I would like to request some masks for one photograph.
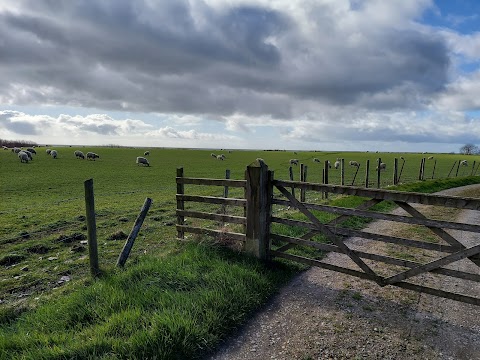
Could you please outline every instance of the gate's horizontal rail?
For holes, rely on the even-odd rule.
[[[242,188],[246,188],[246,180],[219,179],[197,178],[185,177],[176,177],[177,184],[187,184],[198,185],[219,186],[238,187]]]
[[[387,256],[363,252],[356,250],[352,250],[361,258],[382,262],[388,264],[395,265],[407,268],[414,268],[424,265],[420,263],[408,260],[395,258]],[[307,240],[291,237],[275,234],[271,234],[271,239],[299,245],[312,247],[321,250],[332,252],[343,253],[341,249],[335,245],[319,243]],[[469,280],[476,282],[480,282],[480,275],[446,268],[438,268],[430,270],[430,272],[447,276]],[[274,254],[281,253],[277,249]]]
[[[338,226],[324,225],[334,234],[351,237],[352,236],[390,243],[419,248],[423,249],[449,253],[453,253],[462,249],[463,247],[438,244],[414,240],[383,235],[350,229],[337,227]],[[273,223],[278,223],[291,226],[296,226],[316,230],[320,233],[320,231],[314,224],[302,221],[274,217],[270,218]]]
[[[270,252],[272,256],[283,258],[294,261],[335,271],[343,273],[365,279],[375,281],[375,279],[366,273],[350,269],[340,267],[322,262],[317,260],[305,258],[300,256],[279,252],[272,250]],[[454,300],[475,305],[480,306],[480,298],[476,298],[461,294],[448,292],[441,290],[424,286],[422,286],[406,282],[398,282],[390,285],[412,290]]]
[[[467,224],[437,220],[427,219],[423,219],[399,215],[386,214],[357,209],[345,208],[323,205],[304,203],[302,203],[305,208],[320,211],[337,214],[356,216],[364,217],[411,224],[428,226],[429,227],[444,228],[460,230],[480,233],[480,225]],[[273,199],[272,203],[282,205],[292,206],[291,201],[285,200]]]
[[[208,235],[222,238],[227,238],[238,241],[245,241],[246,237],[244,234],[228,232],[223,232],[223,231],[201,228],[182,225],[176,225],[177,231],[192,233],[203,235]]]
[[[217,204],[235,206],[246,207],[246,200],[244,199],[228,198],[208,196],[184,195],[180,194],[176,194],[176,201],[186,201],[204,203]]]
[[[186,217],[198,218],[202,219],[213,220],[228,223],[242,224],[246,224],[246,218],[244,217],[235,216],[219,214],[203,212],[184,210],[177,209],[176,214]]]
[[[435,205],[465,209],[480,210],[480,200],[473,198],[467,198],[452,196],[437,195],[409,192],[409,193],[397,191],[378,189],[370,189],[348,186],[342,186],[323,184],[278,180],[272,180],[273,186],[282,186],[286,188],[296,188],[321,192],[326,192],[339,194],[359,196],[385,200],[400,201],[411,203],[419,203],[427,205]]]

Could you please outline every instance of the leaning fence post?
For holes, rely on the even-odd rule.
[[[305,182],[305,177],[304,179],[305,174],[304,167],[305,169],[305,165],[302,163],[300,165],[300,182]],[[300,190],[300,201],[303,202],[305,201],[305,189],[302,187]]]
[[[460,166],[461,161],[459,159],[457,166],[456,173],[455,177],[458,177],[458,174]]]
[[[146,198],[144,203],[131,231],[118,258],[116,266],[119,267],[123,267],[128,257],[132,247],[147,214],[152,202],[152,199]]]
[[[269,231],[270,222],[269,219],[271,207],[271,181],[268,180],[272,176],[263,160],[258,159],[248,166],[245,173],[246,185],[246,219],[247,223],[246,228],[246,234],[245,251],[250,254],[260,259],[266,260],[268,255]]]
[[[98,251],[97,244],[96,225],[94,201],[93,183],[93,179],[89,179],[84,182],[85,195],[86,213],[88,240],[89,257],[91,276],[96,277],[100,275],[98,260]]]
[[[452,166],[452,167],[447,176],[447,178],[449,178],[451,173],[453,170],[457,162],[457,160],[455,160],[455,161]]]
[[[177,210],[184,210],[184,202],[181,196],[184,195],[184,184],[179,182],[179,179],[183,177],[184,176],[184,172],[183,167],[179,167],[176,171],[177,180]],[[184,225],[184,216],[180,215],[177,215],[177,236],[180,240],[184,238],[184,231],[179,227]]]

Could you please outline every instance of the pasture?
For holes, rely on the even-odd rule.
[[[102,147],[57,147],[59,158],[54,160],[40,147],[33,161],[25,165],[10,151],[0,151],[0,325],[9,323],[18,317],[18,311],[45,303],[40,314],[25,317],[30,325],[17,331],[31,334],[40,322],[53,331],[47,338],[40,332],[33,338],[18,335],[15,329],[0,338],[0,348],[11,346],[14,353],[39,347],[39,352],[25,358],[38,358],[39,354],[68,354],[79,357],[111,351],[133,355],[158,353],[159,349],[184,349],[185,359],[212,346],[289,277],[292,269],[266,270],[256,262],[209,246],[176,245],[176,186],[175,182],[176,168],[183,165],[185,177],[224,178],[226,169],[231,169],[231,179],[243,179],[246,166],[259,157],[263,158],[277,178],[289,179],[289,159],[297,158],[308,167],[308,181],[320,183],[324,159],[334,162],[337,157],[362,163],[355,185],[363,185],[365,160],[369,159],[371,164],[371,179],[376,179],[374,162],[379,156],[387,165],[387,171],[381,174],[383,187],[392,183],[393,158],[403,156],[406,160],[401,181],[405,182],[417,179],[421,159],[431,154],[394,154],[269,151],[162,149],[150,149],[150,167],[135,165],[136,156],[142,156],[146,149]],[[94,178],[95,203],[100,265],[107,275],[102,282],[91,282],[84,235],[86,231],[83,181]],[[113,270],[116,259],[146,197],[153,198],[153,203],[127,262],[127,271],[118,273]],[[436,178],[446,177],[455,161],[466,158],[459,155],[433,154],[437,161]],[[208,194],[221,197],[223,187],[197,187],[188,185],[186,194]],[[150,333],[145,321],[157,331],[173,334],[177,345],[156,343],[160,333]],[[73,153],[75,149],[98,152],[100,158],[93,161],[76,159]],[[477,156],[468,156],[469,166],[459,169],[459,176],[470,175]],[[186,329],[198,329],[191,321],[205,324],[202,334],[183,333],[183,320]],[[339,170],[330,169],[330,184],[339,184]],[[356,169],[346,166],[345,184],[349,184]],[[116,314],[127,303],[133,307],[120,318]],[[68,330],[72,321],[84,330],[79,333]],[[226,161],[214,160],[212,153],[226,155]],[[84,336],[94,340],[79,346],[78,341]],[[213,305],[218,309],[207,314],[202,309]],[[179,304],[185,305],[178,318],[170,313],[177,313]],[[299,165],[294,168],[295,180],[299,180]],[[59,293],[71,294],[63,303]],[[427,161],[426,178],[432,169]],[[231,189],[230,196],[243,196]],[[246,286],[239,287],[239,275],[245,278],[240,282]],[[320,158],[321,163],[314,163],[312,158]],[[163,304],[161,313],[155,304]],[[124,342],[131,333],[134,339]],[[152,320],[140,315],[148,313]],[[49,349],[50,342],[58,345]]]

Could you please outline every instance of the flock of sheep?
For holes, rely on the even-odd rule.
[[[34,147],[30,147],[25,149],[16,147],[12,148],[11,149],[5,146],[1,146],[5,150],[11,150],[11,152],[16,154],[22,163],[27,163],[33,160],[33,155],[37,153]],[[101,157],[98,154],[93,152],[88,152],[85,154],[79,150],[74,150],[74,156],[78,159],[84,159],[96,161],[94,160]],[[150,166],[148,159],[145,156],[147,156],[151,153],[149,151],[145,151],[144,155],[136,158],[136,164],[146,166]],[[58,151],[53,149],[46,149],[46,154],[50,156],[54,159],[58,159]]]

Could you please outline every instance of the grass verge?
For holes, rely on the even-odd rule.
[[[155,257],[149,256],[133,259],[125,270],[109,270],[104,277],[95,281],[88,281],[74,291],[61,295],[31,310],[18,311],[13,308],[0,308],[0,359],[82,359],[87,358],[110,359],[194,359],[204,357],[297,272],[299,268],[287,263],[280,262],[267,266],[254,259],[206,242],[176,242],[170,249],[167,256]],[[430,181],[402,186],[397,189],[408,191],[431,192],[480,182],[479,177]],[[358,205],[359,198],[341,198],[332,204],[346,206]],[[379,205],[378,211],[387,211],[392,208],[394,204]],[[364,225],[357,220],[351,225],[357,228]]]

